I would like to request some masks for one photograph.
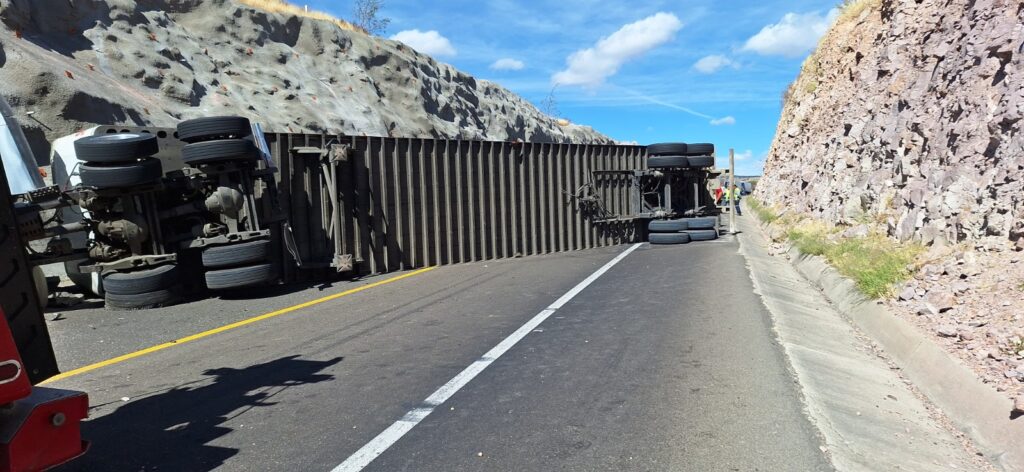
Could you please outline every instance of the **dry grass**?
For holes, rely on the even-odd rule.
[[[817,220],[794,214],[779,215],[773,209],[753,199],[747,199],[748,204],[762,221],[774,228],[783,230],[786,239],[802,254],[821,256],[842,275],[853,280],[861,292],[872,298],[882,298],[892,295],[896,287],[911,276],[912,268],[920,265],[923,249],[919,244],[898,242],[878,232],[873,232],[864,237],[845,237],[840,234],[841,229]]]
[[[876,9],[880,8],[882,1],[880,0],[844,0],[840,6],[840,16],[838,22],[844,22],[859,17],[866,9]]]
[[[759,200],[755,198],[748,198],[747,201],[749,207],[753,210],[760,220],[766,224],[769,224],[773,223],[779,219],[779,215],[770,207],[765,205]]]
[[[923,250],[918,244],[901,244],[883,234],[873,233],[863,238],[838,236],[836,228],[830,228],[820,222],[809,220],[789,229],[788,239],[803,254],[822,256],[841,274],[853,280],[862,293],[872,298],[883,298],[891,295],[898,284],[907,280],[911,275],[911,268]]]
[[[276,13],[284,15],[298,16],[318,20],[327,21],[332,23],[344,30],[367,33],[365,30],[347,21],[338,18],[327,13],[313,10],[307,10],[302,6],[295,5],[284,0],[236,0],[240,3],[256,9],[272,13]]]
[[[823,74],[816,50],[803,62],[800,78],[804,80],[804,93],[814,93],[817,89],[818,85]]]

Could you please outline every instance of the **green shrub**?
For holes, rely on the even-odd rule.
[[[911,269],[922,249],[920,245],[899,243],[883,234],[873,233],[865,237],[843,237],[838,234],[838,229],[802,215],[788,213],[783,217],[756,198],[747,198],[749,207],[762,222],[784,229],[789,242],[802,254],[824,257],[840,274],[853,280],[861,292],[872,298],[881,298],[892,294],[896,285],[909,279],[912,274]]]
[[[755,198],[747,198],[748,205],[760,220],[766,224],[770,224],[778,220],[779,218],[778,214]]]
[[[827,231],[815,225],[809,225],[805,224],[797,227],[791,228],[787,234],[790,241],[801,253],[810,255],[821,256],[826,256],[828,252],[829,244]]]
[[[793,245],[803,254],[822,256],[841,274],[853,280],[861,292],[872,298],[879,298],[891,295],[896,285],[908,279],[911,275],[910,267],[921,250],[919,246],[901,244],[883,235],[873,234],[863,238],[850,238],[830,236],[829,232],[812,225],[810,228],[794,228],[789,231],[789,238]]]

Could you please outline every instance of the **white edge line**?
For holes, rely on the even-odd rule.
[[[411,410],[332,470],[332,472],[357,472],[362,470],[433,412],[436,407],[444,403],[553,314],[622,260],[643,244],[638,242],[618,255],[567,292],[474,362],[425,399],[422,405]]]

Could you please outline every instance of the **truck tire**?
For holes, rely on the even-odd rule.
[[[249,120],[243,117],[228,116],[226,117],[209,117],[190,120],[179,123],[177,127],[177,134],[179,139],[187,143],[195,143],[217,139],[243,138],[252,134],[252,129]]]
[[[687,230],[686,233],[691,241],[708,241],[718,239],[718,234],[717,230]]]
[[[689,156],[687,158],[689,167],[694,168],[703,168],[714,167],[715,163],[715,158],[711,156]]]
[[[698,218],[688,218],[684,219],[687,223],[687,230],[704,230],[715,229],[718,224],[718,217],[700,217]]]
[[[688,143],[687,146],[687,150],[684,154],[691,156],[708,156],[712,155],[715,151],[715,146],[710,143]]]
[[[205,278],[207,288],[211,290],[224,290],[271,283],[277,279],[277,274],[272,264],[261,264],[249,266],[210,271],[206,271]]]
[[[83,164],[79,166],[79,174],[83,185],[98,188],[109,188],[126,187],[149,184],[159,181],[163,175],[162,165],[158,159],[146,159],[136,163],[124,164],[107,164],[103,165]]]
[[[689,227],[686,219],[678,219],[674,220],[653,220],[648,223],[648,231],[652,233],[675,233],[687,230]]]
[[[176,287],[172,288],[158,290],[151,292],[135,294],[114,294],[107,291],[104,296],[105,306],[109,309],[124,309],[133,310],[155,308],[172,305],[181,300],[180,290]]]
[[[647,152],[649,156],[676,155],[686,155],[687,153],[688,145],[684,143],[657,143],[646,146]]]
[[[32,266],[32,276],[36,291],[39,306],[45,309],[48,304],[49,298],[49,287],[47,283],[45,275],[42,268],[38,266]]]
[[[260,158],[260,152],[253,142],[243,139],[225,139],[188,144],[182,148],[182,159],[184,163],[193,166],[210,163],[215,163],[231,161],[254,161]]]
[[[81,265],[90,263],[89,259],[83,259],[79,260],[69,261],[64,262],[65,273],[74,285],[85,292],[100,296],[103,296],[102,287],[102,283],[95,282],[102,280],[98,278],[94,279],[94,273],[83,273],[80,268]]]
[[[74,146],[77,158],[82,161],[94,163],[118,163],[129,162],[153,156],[159,152],[158,138],[150,134],[121,133],[86,137],[75,141]]]
[[[202,262],[204,267],[212,269],[226,268],[267,261],[270,256],[270,240],[255,240],[227,245],[206,247],[202,252]]]
[[[179,282],[179,272],[176,265],[168,264],[149,269],[126,272],[114,272],[103,277],[103,285],[106,293],[116,295],[134,295],[166,289],[175,285]]]
[[[690,236],[684,232],[679,232],[675,233],[653,233],[649,235],[649,243],[653,245],[664,245],[685,244],[690,242]]]
[[[687,156],[654,156],[648,158],[647,162],[648,168],[685,168],[689,167],[689,162]]]

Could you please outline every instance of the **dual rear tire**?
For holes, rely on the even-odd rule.
[[[108,308],[127,309],[140,309],[155,308],[174,304],[181,300],[180,273],[177,265],[169,264],[152,268],[131,271],[115,272],[103,276],[103,282],[105,303]]]
[[[76,140],[74,145],[77,158],[83,162],[79,167],[79,175],[83,185],[100,189],[131,187],[156,183],[163,177],[163,171],[160,161],[152,157],[160,151],[157,137],[147,133],[117,133],[87,137]]]
[[[648,239],[651,245],[669,245],[686,244],[692,241],[706,241],[718,239],[717,225],[718,221],[716,217],[702,217],[700,218],[686,218],[671,220],[652,220],[648,225],[649,235]]]
[[[271,255],[271,244],[269,240],[252,240],[218,246],[211,246],[204,249],[202,253],[202,262],[206,271],[204,276],[207,289],[213,290],[225,290],[270,284],[276,281],[278,276],[276,269],[273,264],[269,262]]]
[[[713,155],[715,151],[714,145],[709,143],[658,143],[647,146],[648,161],[647,159],[648,168],[692,168],[696,169],[714,167],[715,163]]]
[[[230,162],[239,163],[253,163],[261,157],[261,153],[252,140],[247,139],[252,133],[252,127],[248,119],[241,117],[211,117],[184,121],[177,126],[178,138],[187,143],[182,150],[182,159],[185,164],[194,167],[222,164]]]

